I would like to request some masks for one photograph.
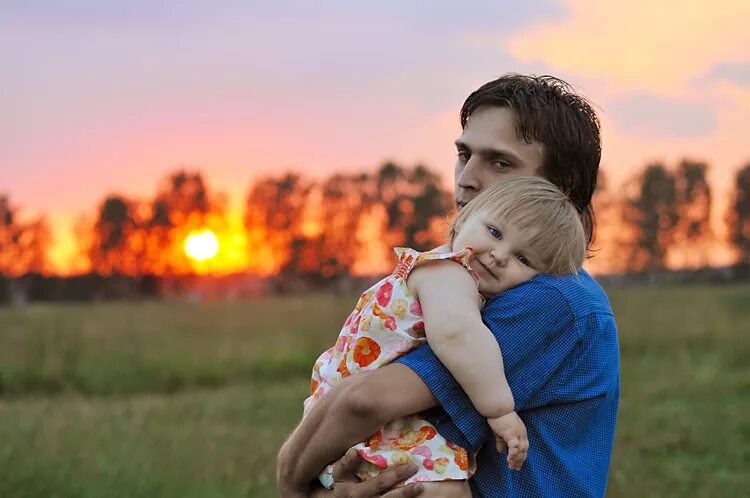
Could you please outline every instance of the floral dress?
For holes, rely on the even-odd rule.
[[[335,344],[318,358],[313,368],[311,384],[311,396],[306,399],[304,405],[305,416],[317,401],[336,384],[349,375],[372,370],[392,362],[405,353],[426,342],[424,323],[420,304],[407,288],[406,279],[414,267],[429,261],[450,259],[460,263],[477,279],[469,265],[470,249],[449,253],[427,252],[422,253],[409,248],[394,248],[399,260],[394,271],[362,294],[355,308],[346,320]],[[375,476],[390,466],[406,463],[415,463],[420,470],[405,482],[468,479],[474,472],[474,457],[469,458],[467,451],[442,437],[428,421],[418,416],[408,416],[389,423],[366,441],[355,446],[364,460],[357,473],[361,479],[366,480]],[[329,489],[333,486],[332,464],[320,474],[320,482]]]

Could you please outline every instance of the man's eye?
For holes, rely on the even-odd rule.
[[[459,159],[465,162],[469,160],[470,158],[470,153],[469,153],[466,151],[458,151],[457,155]]]
[[[493,166],[498,168],[503,169],[510,167],[510,164],[505,161],[493,161],[492,164]]]
[[[500,231],[493,227],[489,227],[489,231],[490,235],[499,240],[502,240],[502,234]]]

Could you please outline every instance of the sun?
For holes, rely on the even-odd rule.
[[[184,242],[184,250],[186,255],[190,258],[199,262],[211,259],[217,255],[219,247],[219,243],[215,234],[209,230],[198,230],[190,233],[186,238]]]

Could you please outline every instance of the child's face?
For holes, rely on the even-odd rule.
[[[479,278],[479,292],[487,298],[529,280],[540,272],[534,268],[536,255],[527,242],[535,233],[529,233],[529,229],[522,232],[514,225],[487,211],[481,211],[469,217],[454,238],[451,248],[456,252],[468,247],[474,250],[470,265]]]

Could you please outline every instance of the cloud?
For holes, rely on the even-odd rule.
[[[509,52],[523,61],[539,60],[548,63],[556,72],[567,71],[586,77],[604,78],[621,87],[657,90],[661,93],[677,91],[686,87],[697,76],[704,73],[718,60],[736,60],[745,57],[750,38],[747,28],[747,21],[750,17],[750,4],[745,0],[729,0],[720,2],[701,0],[687,2],[674,0],[655,2],[648,0],[633,0],[626,2],[605,2],[589,0],[566,0],[571,14],[563,19],[553,19],[521,32],[509,42]]]
[[[699,81],[718,81],[716,80],[728,81],[739,85],[750,86],[750,62],[739,62],[735,63],[731,62],[720,62],[715,65],[705,76],[699,79]]]
[[[713,111],[699,104],[674,98],[669,98],[647,93],[633,93],[615,100],[605,107],[605,112],[610,116],[616,127],[623,132],[654,137],[677,137],[688,138],[702,136],[714,130],[717,124],[717,119]]]

